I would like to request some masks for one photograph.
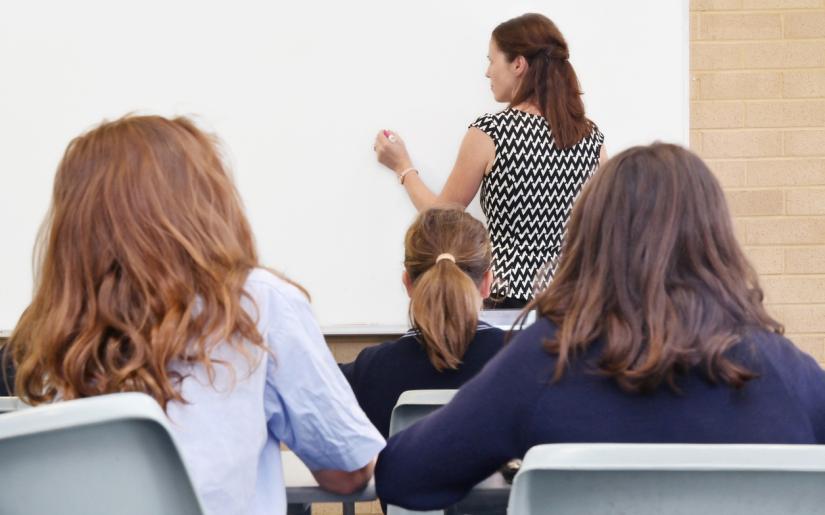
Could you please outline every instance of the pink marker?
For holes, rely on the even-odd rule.
[[[395,136],[391,131],[385,129],[384,128],[383,133],[390,143],[394,143],[395,142],[397,138]]]

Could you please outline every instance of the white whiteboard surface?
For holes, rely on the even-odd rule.
[[[311,291],[315,311],[323,327],[367,333],[406,324],[407,297],[401,284],[404,232],[416,213],[392,173],[376,164],[371,142],[380,128],[392,128],[403,136],[426,183],[439,190],[448,175],[467,125],[479,115],[504,108],[493,101],[485,75],[488,36],[497,23],[526,12],[541,12],[555,21],[568,40],[573,63],[581,82],[588,114],[604,132],[611,155],[630,145],[660,140],[688,144],[688,0],[572,0],[560,1],[443,0],[389,1],[385,0],[272,2],[244,0],[232,2],[152,0],[120,2],[102,0],[44,1],[0,3],[0,171],[3,183],[0,204],[0,329],[11,329],[32,296],[32,246],[49,202],[54,171],[68,140],[98,123],[127,113],[196,115],[200,125],[223,138],[265,264],[281,270]]]

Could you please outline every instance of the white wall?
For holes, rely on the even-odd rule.
[[[415,213],[393,175],[375,163],[371,140],[382,127],[396,129],[405,138],[426,183],[439,189],[450,170],[466,126],[480,114],[503,108],[493,102],[484,74],[489,33],[499,21],[533,10],[553,18],[569,41],[590,117],[603,128],[609,152],[658,139],[687,144],[688,111],[687,12],[686,0],[604,0],[532,1],[468,0],[258,2],[247,0],[237,2],[53,0],[0,3],[0,168],[3,197],[0,203],[0,330],[12,327],[31,297],[31,253],[36,231],[47,209],[54,170],[69,139],[104,119],[130,112],[197,115],[201,125],[218,133],[225,141],[265,264],[281,269],[309,289],[322,325],[379,330],[381,325],[404,325],[407,299],[401,286],[403,232]]]

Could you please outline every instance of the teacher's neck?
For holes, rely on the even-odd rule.
[[[541,111],[536,104],[529,102],[524,102],[516,105],[512,105],[511,108],[516,110],[525,112],[536,115],[542,115]]]

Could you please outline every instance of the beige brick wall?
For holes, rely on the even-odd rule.
[[[825,363],[825,0],[691,0],[691,147],[705,158],[725,188],[740,240],[760,275],[770,312],[785,324],[788,336],[799,346]]]

